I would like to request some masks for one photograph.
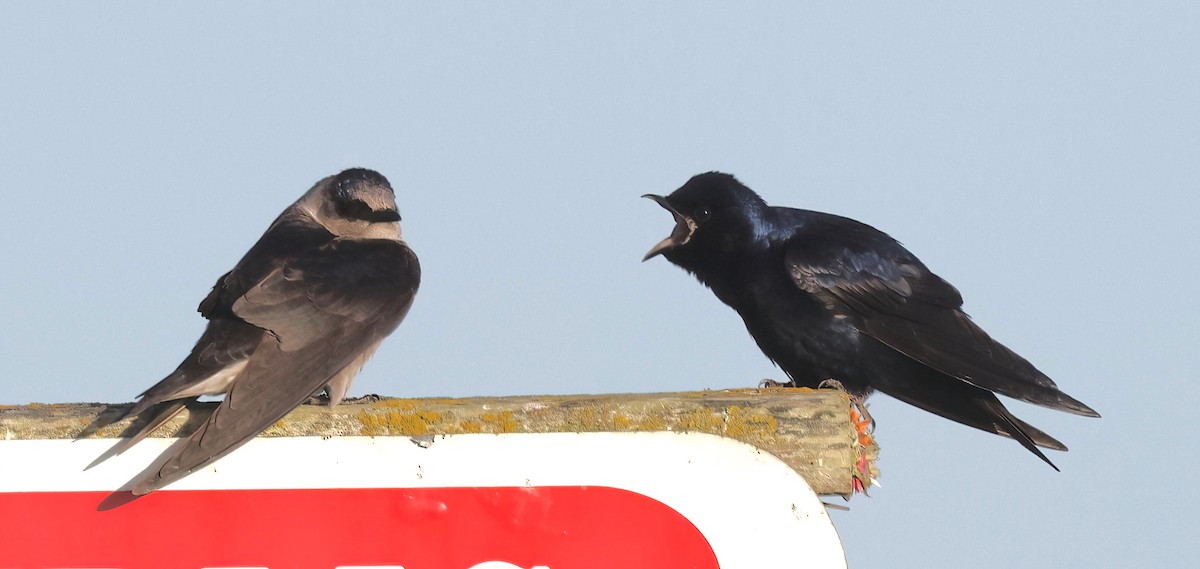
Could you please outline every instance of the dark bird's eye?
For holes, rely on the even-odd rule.
[[[371,208],[364,202],[360,200],[349,199],[347,200],[335,200],[335,208],[338,214],[345,218],[358,219],[366,219],[371,212]]]
[[[700,222],[706,221],[711,215],[709,208],[705,207],[701,207],[696,210],[694,216],[695,221]]]

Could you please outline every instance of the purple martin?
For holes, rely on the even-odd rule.
[[[1009,413],[996,394],[1079,415],[1097,417],[1099,413],[1058,389],[1055,383],[1026,360],[990,337],[963,312],[960,291],[931,271],[897,241],[873,227],[848,218],[813,211],[771,206],[730,174],[711,172],[698,175],[668,196],[646,195],[671,213],[676,223],[672,233],[646,253],[644,261],[660,254],[695,277],[742,317],[747,329],[765,355],[788,375],[791,385],[816,388],[829,383],[843,387],[865,412],[864,399],[875,390],[950,420],[1013,439],[1058,470],[1037,447],[1066,451],[1066,445]]]
[[[122,440],[92,464],[124,451],[202,395],[225,394],[224,400],[156,472],[136,482],[132,493],[142,495],[165,486],[235,450],[314,395],[324,392],[331,406],[340,402],[358,371],[408,313],[419,285],[420,269],[417,257],[402,239],[394,191],[385,177],[369,169],[353,168],[321,180],[281,214],[231,271],[221,276],[197,310],[210,322],[191,352],[175,371],[141,394],[140,399],[122,415],[90,427],[90,431],[127,416],[138,416],[142,426],[129,438]]]

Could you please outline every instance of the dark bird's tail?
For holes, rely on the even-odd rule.
[[[904,402],[959,423],[985,431],[1014,439],[1025,448],[1055,469],[1059,470],[1038,447],[1067,452],[1066,445],[1044,432],[1012,415],[997,397],[991,392],[954,378],[926,368],[926,373],[919,381],[907,382],[901,385],[876,384],[878,390]]]

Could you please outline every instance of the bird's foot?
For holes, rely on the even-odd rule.
[[[330,400],[328,394],[324,393],[315,394],[308,397],[303,404],[306,405],[328,405]]]
[[[857,434],[857,443],[862,446],[866,447],[875,444],[873,437],[873,433],[875,426],[874,420],[867,411],[865,403],[852,398],[852,405],[850,409],[850,417]]]
[[[855,419],[856,425],[861,423],[868,432],[874,432],[876,423],[869,411],[867,404],[864,397],[851,395],[850,398],[855,410],[857,411]]]
[[[781,382],[769,378],[759,381],[758,388],[762,389],[788,387],[796,387],[795,381]]]
[[[846,393],[853,405],[851,412],[852,420],[861,434],[865,433],[868,434],[874,431],[876,423],[868,410],[865,395],[857,395],[849,392],[841,382],[833,378],[829,378],[822,381],[818,384],[818,388],[827,388],[836,389]]]
[[[818,383],[818,388],[823,388],[836,389],[844,392],[848,391],[841,382],[832,378],[828,378]]]

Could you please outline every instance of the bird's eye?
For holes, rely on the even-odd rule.
[[[695,221],[700,222],[706,221],[711,215],[709,208],[705,207],[700,207],[695,211],[694,216]]]

